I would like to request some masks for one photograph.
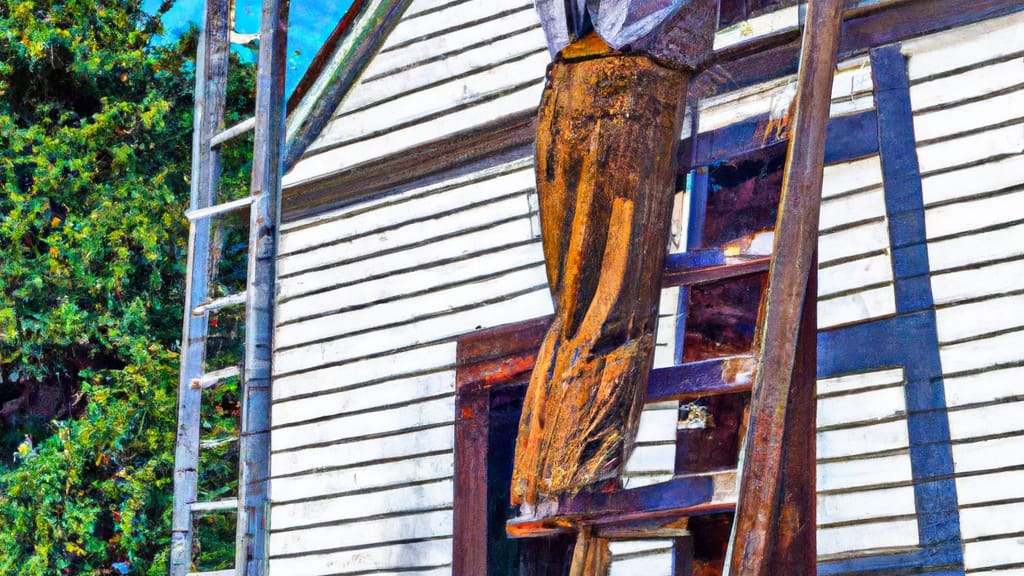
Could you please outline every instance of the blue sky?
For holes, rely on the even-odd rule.
[[[319,2],[308,0],[292,0],[289,15],[287,91],[289,95],[315,56],[323,42],[333,30],[353,0],[339,0],[335,2]],[[205,2],[201,0],[178,0],[164,18],[165,37],[176,38],[193,23],[198,25],[201,21]],[[236,0],[236,30],[241,33],[258,32],[261,0]],[[143,7],[153,12],[160,5],[161,0],[144,0]],[[246,54],[248,50],[240,50],[239,54]]]

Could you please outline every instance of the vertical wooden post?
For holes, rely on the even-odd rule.
[[[760,358],[752,396],[751,413],[743,459],[739,498],[727,573],[737,576],[766,576],[773,573],[769,567],[772,550],[778,539],[777,523],[783,510],[783,448],[786,444],[786,432],[794,418],[792,412],[814,409],[792,401],[792,385],[808,279],[813,270],[813,255],[816,248],[827,123],[830,115],[831,91],[841,30],[843,0],[810,0],[802,47],[795,117],[790,138],[767,294],[762,309],[761,331],[758,338]],[[788,574],[804,574],[795,568],[787,567]]]
[[[457,392],[455,432],[455,468],[456,472],[455,489],[457,504],[454,510],[454,541],[453,576],[487,575],[488,566],[488,524],[487,465],[489,418],[489,394],[486,390],[463,395]]]
[[[203,390],[196,384],[204,370],[208,314],[195,315],[190,312],[194,306],[207,300],[211,266],[209,245],[211,233],[211,219],[201,218],[190,223],[185,310],[182,337],[175,461],[170,567],[170,576],[185,576],[190,570],[192,551],[192,518],[191,507],[197,497],[201,399]],[[228,43],[227,0],[208,0],[198,47],[194,121],[197,125],[193,139],[192,172],[190,211],[207,207],[215,203],[220,171],[219,152],[211,148],[210,141],[223,122],[228,62]]]
[[[804,299],[791,384],[789,417],[784,430],[784,446],[781,476],[782,483],[778,517],[775,522],[778,532],[768,560],[767,574],[785,574],[789,576],[813,576],[816,572],[816,410],[817,327],[816,322],[817,290],[816,257],[812,262]]]
[[[264,0],[257,77],[257,94],[251,193],[253,197],[250,225],[246,311],[245,363],[242,382],[242,405],[240,441],[239,503],[236,554],[236,572],[241,576],[265,576],[268,571],[268,555],[271,398],[273,315],[275,293],[276,257],[285,121],[284,93],[289,0]]]

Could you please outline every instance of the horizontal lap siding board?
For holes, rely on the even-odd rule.
[[[537,229],[530,224],[534,175],[530,159],[524,158],[392,195],[372,199],[286,225],[282,231],[276,347],[272,445],[271,575],[288,576],[294,574],[403,573],[446,574],[451,572],[453,477],[455,339],[474,330],[550,314],[550,303]]]
[[[1017,14],[905,43],[919,159],[921,164],[928,249],[960,511],[966,573],[1007,576],[1024,572],[1024,409],[1024,244],[1024,73],[1024,14]]]
[[[818,289],[818,327],[824,329],[890,315],[895,312],[895,296],[889,238],[879,156],[875,156],[826,167],[820,220]]]
[[[902,369],[891,369],[818,380],[817,491],[817,544],[819,558],[823,560],[905,549],[918,544],[917,527],[904,393],[904,378]]]

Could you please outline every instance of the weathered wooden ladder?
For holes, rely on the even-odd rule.
[[[248,576],[261,576],[267,573],[267,526],[269,502],[270,393],[275,264],[285,115],[284,101],[285,55],[288,0],[264,0],[259,45],[255,117],[224,130],[230,44],[253,40],[233,32],[233,0],[208,0],[197,54],[191,202],[186,215],[190,223],[187,270],[187,285],[182,342],[170,566],[170,576],[192,575],[195,518],[200,514],[237,513],[235,568],[205,574]],[[240,376],[241,412],[238,437],[240,458],[237,498],[199,502],[198,491],[202,392]],[[210,281],[216,266],[211,238],[211,219],[247,208],[250,214],[249,245],[246,291],[211,300]],[[243,365],[206,369],[206,352],[210,313],[224,307],[245,306],[245,341]],[[249,197],[217,204],[220,175],[220,146],[250,131],[255,130],[250,193]]]
[[[647,391],[647,403],[669,400],[686,401],[749,392],[751,396],[746,435],[737,468],[685,474],[677,468],[676,476],[667,482],[638,488],[579,493],[531,516],[512,519],[507,526],[509,536],[525,538],[568,532],[578,533],[570,576],[603,576],[609,570],[608,540],[620,539],[677,538],[675,574],[731,574],[735,576],[811,575],[815,574],[814,453],[815,305],[815,257],[826,129],[830,111],[830,96],[841,28],[842,0],[810,0],[804,33],[796,105],[792,121],[772,258],[739,258],[718,250],[697,250],[669,259],[662,286],[689,286],[769,271],[768,287],[760,309],[754,355],[696,362],[653,371]],[[734,511],[731,533],[728,523],[694,528],[691,518]],[[694,566],[694,547],[719,549],[711,554],[718,561]],[[713,439],[704,445],[710,450],[726,450],[725,442]],[[689,458],[708,458],[714,454],[693,454]],[[736,422],[742,435],[743,421]]]

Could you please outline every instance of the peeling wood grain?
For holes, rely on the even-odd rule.
[[[537,169],[545,256],[550,286],[556,301],[556,314],[541,348],[523,410],[513,477],[512,503],[532,507],[545,500],[572,493],[618,474],[636,429],[654,349],[654,333],[675,176],[675,162],[687,75],[660,66],[644,57],[617,54],[599,46],[587,46],[585,59],[553,63],[541,106],[537,147]],[[605,51],[597,58],[591,52]]]

